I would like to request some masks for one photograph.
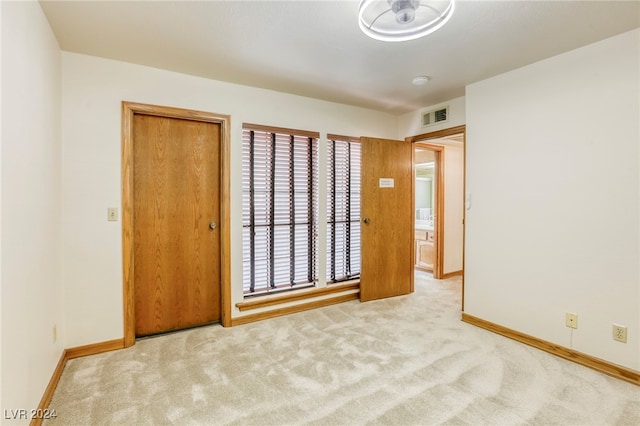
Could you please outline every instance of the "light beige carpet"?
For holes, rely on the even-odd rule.
[[[222,425],[423,425],[446,424],[490,425],[547,424],[570,425],[640,425],[640,388],[467,324],[460,321],[460,278],[437,281],[424,274],[417,274],[415,294],[366,303],[356,301],[232,328],[210,326],[139,341],[131,348],[69,361],[50,406],[59,416],[46,424],[70,425],[133,424]]]

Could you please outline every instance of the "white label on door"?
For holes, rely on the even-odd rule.
[[[382,188],[394,188],[394,179],[392,178],[380,178],[379,181],[379,187]]]

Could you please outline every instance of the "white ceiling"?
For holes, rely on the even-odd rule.
[[[253,1],[41,1],[42,7],[63,50],[145,65],[208,78],[264,88],[399,114],[463,96],[466,85],[635,28],[640,27],[640,1],[457,1],[455,14],[447,25],[435,33],[417,40],[399,43],[387,43],[371,39],[361,33],[357,23],[358,0],[340,1],[271,0]],[[420,87],[412,86],[411,79],[419,74],[431,77],[429,84]]]

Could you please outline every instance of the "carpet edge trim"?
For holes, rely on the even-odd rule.
[[[64,349],[58,362],[54,370],[51,378],[45,390],[42,398],[36,412],[41,413],[48,409],[50,403],[68,359],[66,349]],[[34,417],[29,424],[31,426],[40,426],[44,419],[40,417]]]
[[[640,386],[640,372],[616,364],[569,348],[546,341],[483,319],[462,312],[462,321],[536,348],[562,358],[576,363],[638,386]]]
[[[48,408],[68,360],[75,358],[91,355],[124,348],[124,338],[70,348],[63,350],[60,358],[52,374],[52,376],[45,390],[37,409],[37,413],[44,413]],[[40,417],[34,417],[29,424],[29,426],[40,426],[44,419]]]

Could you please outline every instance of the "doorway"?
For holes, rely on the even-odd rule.
[[[421,143],[414,143],[413,148],[414,177],[415,181],[414,188],[414,265],[415,269],[433,273],[434,278],[438,279],[442,278],[442,260],[443,224],[444,220],[443,207],[444,182],[443,175],[443,147]]]
[[[440,196],[435,195],[435,212],[433,219],[433,244],[434,258],[433,277],[439,279],[443,279],[462,274],[462,302],[464,307],[464,217],[465,171],[465,144],[466,126],[462,125],[442,130],[409,137],[404,139],[413,143],[414,150],[428,148],[436,149],[440,154],[440,168],[434,179],[436,191],[440,190]],[[416,209],[414,226],[419,224],[420,212]],[[421,164],[414,152],[414,170]],[[418,254],[417,249],[418,244],[414,240],[414,255]],[[418,208],[415,198],[414,193],[414,207]],[[429,235],[422,235],[429,239]],[[434,166],[438,167],[436,160]]]
[[[123,102],[123,240],[125,339],[125,347],[134,344],[135,338],[219,321],[224,325],[228,325],[230,313],[228,253],[229,249],[228,208],[228,141],[229,117],[195,111]]]

